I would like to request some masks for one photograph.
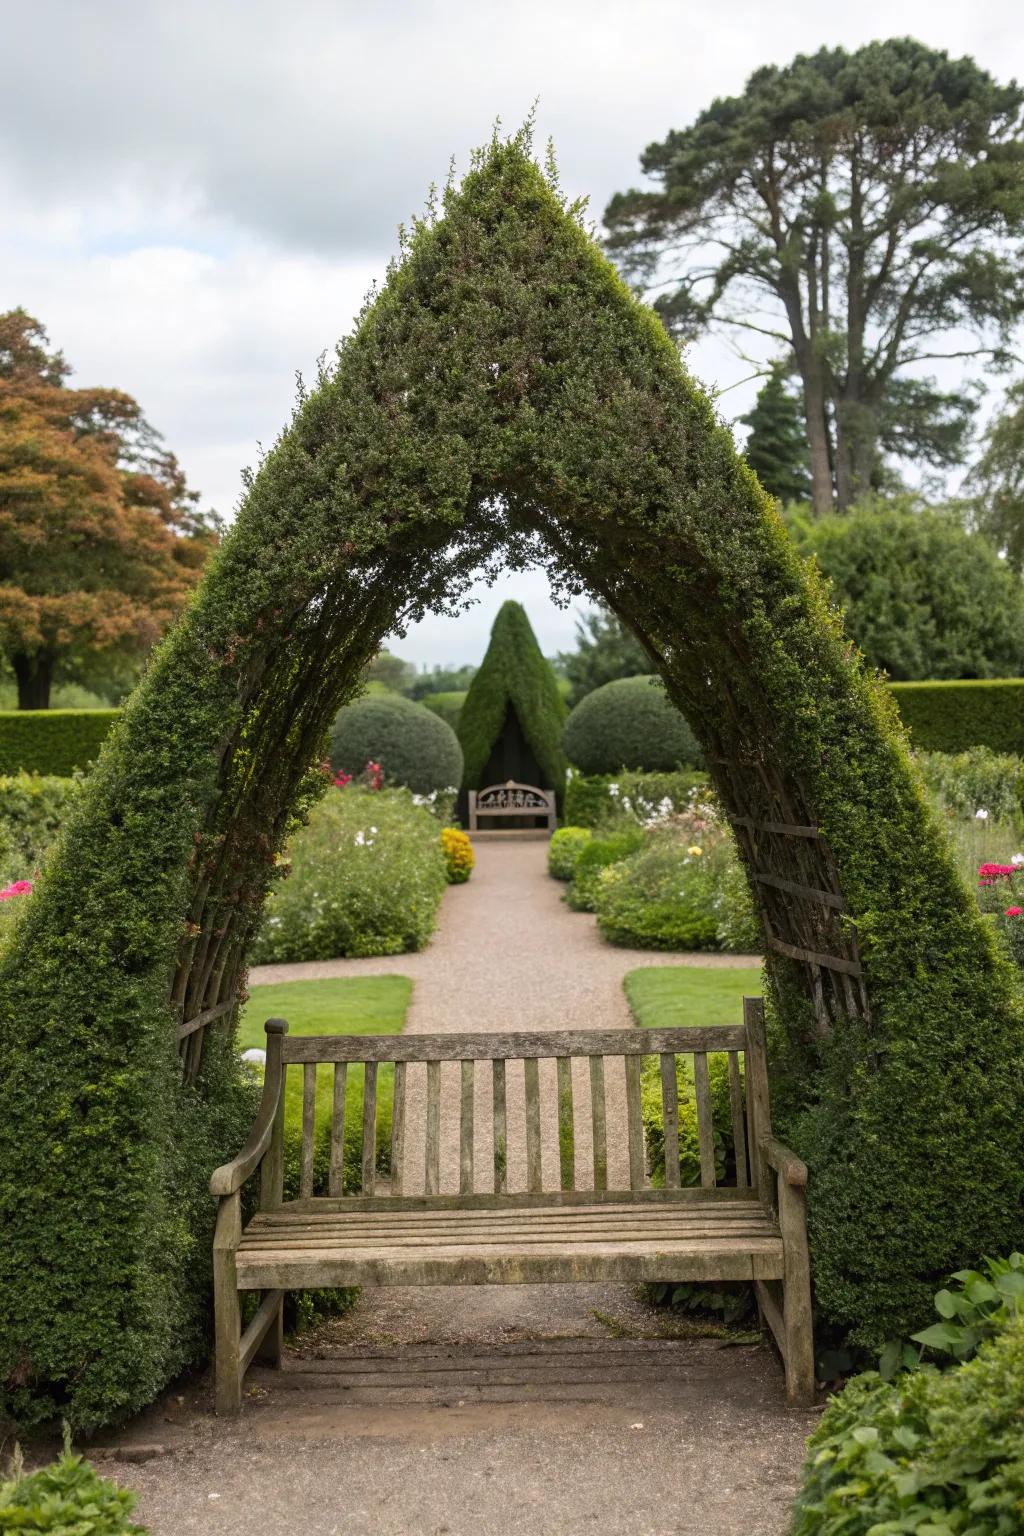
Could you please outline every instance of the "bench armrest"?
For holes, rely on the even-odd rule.
[[[767,1162],[789,1185],[799,1187],[806,1186],[808,1178],[808,1170],[806,1164],[787,1147],[773,1137],[767,1137],[760,1142],[761,1148]]]
[[[259,1165],[270,1145],[283,1088],[282,1042],[288,1028],[287,1022],[281,1019],[270,1019],[264,1024],[267,1041],[266,1065],[261,1103],[253,1128],[242,1150],[234,1160],[217,1168],[211,1176],[209,1188],[214,1197],[225,1197],[237,1192]]]

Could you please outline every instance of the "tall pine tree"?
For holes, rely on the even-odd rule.
[[[757,396],[754,407],[739,421],[750,429],[744,453],[747,461],[769,493],[783,502],[804,501],[810,499],[811,483],[806,432],[800,398],[788,381],[784,364],[775,363]]]

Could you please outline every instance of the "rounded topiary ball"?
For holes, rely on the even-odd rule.
[[[564,739],[567,757],[583,774],[613,774],[624,770],[658,772],[697,767],[703,762],[700,748],[685,718],[670,700],[659,677],[644,675],[612,681],[586,695],[570,714],[566,723]]]
[[[420,795],[459,787],[463,771],[463,756],[459,741],[449,725],[429,709],[398,694],[379,694],[365,697],[341,709],[331,730],[329,753],[333,769],[359,777],[370,760],[381,764],[386,785],[403,786]]]

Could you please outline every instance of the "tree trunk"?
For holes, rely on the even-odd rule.
[[[877,427],[874,409],[860,400],[843,399],[837,403],[836,417],[837,437],[836,475],[837,509],[844,512],[858,499],[870,493],[877,460]]]
[[[46,650],[30,653],[16,653],[11,658],[18,689],[18,708],[22,710],[45,709],[50,708],[50,696],[54,665],[54,657]]]
[[[833,509],[833,482],[825,406],[824,382],[819,369],[812,366],[802,370],[803,378],[805,412],[812,486],[812,504],[815,517],[827,516]]]

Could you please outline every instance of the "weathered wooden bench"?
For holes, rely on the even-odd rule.
[[[772,1137],[761,999],[747,999],[744,1026],[535,1034],[288,1037],[284,1020],[266,1021],[267,1056],[261,1108],[241,1155],[213,1173],[210,1188],[219,1201],[214,1246],[217,1411],[237,1412],[246,1370],[253,1359],[281,1363],[283,1293],[290,1289],[376,1285],[586,1282],[753,1281],[760,1311],[781,1349],[789,1402],[807,1405],[814,1389],[804,1163]],[[666,1187],[651,1188],[641,1106],[641,1058],[650,1057],[661,1088]],[[303,1072],[301,1163],[297,1198],[284,1200],[284,1081],[289,1066]],[[354,1063],[363,1065],[361,1193],[344,1193],[346,1083]],[[313,1193],[317,1067],[334,1065],[327,1193]],[[733,1148],[723,1180],[717,1158],[708,1054],[728,1053],[728,1126]],[[683,1094],[696,1105],[700,1185],[681,1187],[678,1057],[683,1057]],[[378,1136],[378,1087],[393,1072],[391,1137]],[[258,1209],[243,1229],[241,1188],[259,1169]],[[243,1332],[240,1292],[263,1292],[256,1312]],[[558,1189],[544,1190],[543,1171],[557,1173]],[[476,1187],[485,1167],[487,1191]]]
[[[480,816],[534,821],[543,819],[548,830],[553,831],[557,825],[556,798],[554,791],[509,780],[504,784],[495,784],[479,791],[468,791],[469,829],[471,833],[478,830]]]

